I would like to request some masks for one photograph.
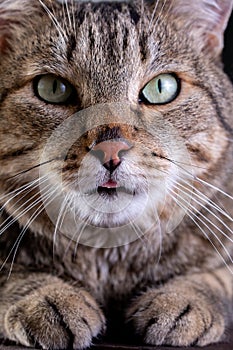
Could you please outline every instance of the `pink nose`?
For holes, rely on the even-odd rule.
[[[121,139],[117,140],[116,139],[114,140],[110,140],[101,142],[94,146],[91,150],[94,156],[99,159],[105,168],[111,172],[112,172],[120,165],[121,161],[122,154],[127,151],[131,149],[133,147],[126,141]]]

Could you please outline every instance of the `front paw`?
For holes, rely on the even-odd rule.
[[[216,313],[214,302],[208,295],[199,294],[189,289],[178,288],[177,290],[162,288],[163,289],[149,291],[137,298],[128,310],[127,315],[127,321],[132,323],[134,329],[139,336],[142,337],[145,343],[155,345],[188,346],[195,345],[202,346],[219,341],[224,333],[225,327],[224,316],[220,313]]]
[[[70,348],[79,349],[83,349],[90,346],[92,339],[105,329],[105,319],[100,309],[90,294],[83,290],[74,288],[62,282],[61,283],[53,284],[39,289],[25,297],[15,304],[11,306],[5,316],[5,330],[6,334],[9,339],[26,346],[41,347],[44,349],[65,349]]]

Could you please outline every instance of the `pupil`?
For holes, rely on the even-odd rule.
[[[57,80],[55,80],[53,86],[53,92],[55,95],[55,93],[57,89]]]
[[[160,78],[158,81],[158,88],[160,95],[162,92],[162,83]]]

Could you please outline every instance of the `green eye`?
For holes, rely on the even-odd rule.
[[[63,104],[68,103],[70,99],[74,92],[74,89],[71,84],[64,79],[61,78],[51,74],[47,74],[40,77],[36,79],[35,83],[34,84],[35,91],[38,97],[45,101],[49,103],[56,104]]]
[[[180,89],[179,82],[178,78],[175,75],[171,74],[160,74],[149,82],[142,90],[140,96],[141,101],[146,103],[153,104],[165,104],[171,102],[176,98],[179,93]]]

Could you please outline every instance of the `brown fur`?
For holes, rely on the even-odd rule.
[[[232,308],[233,283],[232,272],[232,199],[233,187],[232,178],[233,88],[223,71],[220,57],[223,33],[232,7],[231,1],[215,1],[216,6],[209,6],[207,1],[197,0],[194,5],[184,0],[161,2],[90,3],[69,1],[67,6],[48,0],[43,2],[61,25],[57,28],[38,0],[0,0],[0,188],[2,211],[0,230],[5,227],[0,237],[0,261],[2,265],[0,283],[0,335],[24,345],[55,349],[88,347],[96,336],[104,332],[106,325],[104,314],[112,316],[115,306],[144,342],[151,344],[188,345],[196,344],[202,346],[223,339],[228,326]],[[28,212],[23,210],[36,199],[40,199],[39,185],[21,192],[12,192],[38,178],[42,153],[49,138],[59,125],[78,111],[69,134],[60,133],[57,144],[50,149],[48,172],[62,174],[65,190],[68,194],[73,180],[78,179],[81,185],[72,188],[77,192],[92,182],[96,183],[99,176],[105,179],[106,171],[99,160],[89,151],[93,144],[114,139],[127,139],[133,146],[123,157],[123,161],[113,177],[142,188],[155,198],[162,192],[162,184],[172,178],[176,170],[185,178],[174,180],[183,186],[173,190],[186,208],[186,216],[179,221],[180,209],[169,194],[162,200],[156,199],[152,207],[148,204],[146,213],[137,212],[132,221],[137,219],[135,229],[141,238],[124,243],[130,233],[124,227],[124,209],[117,219],[110,213],[98,224],[97,208],[93,207],[89,214],[95,223],[87,232],[89,241],[80,244],[58,231],[54,238],[54,226],[45,209],[26,226],[41,204],[41,199]],[[138,104],[140,90],[156,75],[170,72],[176,73],[181,81],[181,90],[175,101],[162,105]],[[48,73],[53,74],[69,81],[76,90],[76,99],[68,105],[46,104],[35,95],[32,82],[37,76]],[[80,136],[73,142],[64,159],[56,158],[62,148],[76,134]],[[110,244],[108,240],[113,226],[124,244]],[[105,227],[108,236],[103,238],[100,226]],[[156,212],[161,218],[158,226],[156,222]],[[171,230],[167,229],[168,220],[173,225]],[[17,219],[6,227],[11,217]],[[200,192],[210,200],[199,198]],[[222,208],[213,209],[213,202]]]

